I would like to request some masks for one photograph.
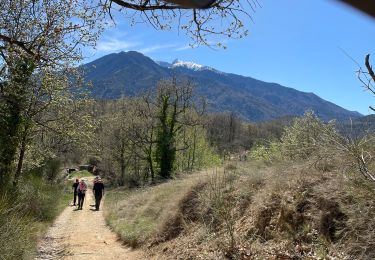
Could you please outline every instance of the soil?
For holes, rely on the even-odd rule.
[[[88,178],[88,182],[89,186],[87,191],[83,210],[79,210],[74,206],[68,206],[60,215],[49,229],[38,245],[37,260],[44,259],[122,259],[145,259],[144,255],[141,251],[133,250],[127,246],[123,245],[116,234],[110,230],[105,221],[102,210],[104,202],[103,198],[100,211],[95,211],[93,194],[91,193],[93,178]]]

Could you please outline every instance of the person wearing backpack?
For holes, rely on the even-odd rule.
[[[87,189],[87,185],[84,179],[81,179],[80,183],[79,184],[77,189],[78,199],[78,210],[82,210],[84,200],[86,191]]]
[[[95,198],[95,210],[98,211],[99,211],[100,204],[101,200],[104,195],[104,185],[100,177],[98,176],[97,176],[94,181],[93,191]]]

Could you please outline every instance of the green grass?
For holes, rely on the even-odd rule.
[[[70,173],[68,176],[69,179],[76,178],[89,177],[94,175],[86,170],[82,170],[84,171],[78,171]]]

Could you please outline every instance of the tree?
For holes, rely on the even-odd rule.
[[[151,179],[154,180],[153,167],[153,148],[155,141],[153,141],[154,129],[154,124],[149,109],[143,99],[139,98],[125,98],[120,100],[114,101],[100,102],[102,106],[96,113],[101,126],[98,129],[97,138],[98,154],[96,154],[100,159],[101,162],[99,166],[103,170],[105,175],[115,181],[118,185],[122,186],[127,184],[131,186],[140,184],[143,181],[147,182],[149,178],[148,172],[151,171]]]
[[[124,0],[101,0],[97,1],[79,0],[65,1],[60,7],[56,4],[62,1],[53,0],[43,1],[48,3],[47,5],[40,0],[16,1],[7,0],[0,4],[3,14],[8,10],[21,10],[25,13],[32,11],[39,15],[32,17],[38,19],[30,19],[29,27],[37,28],[39,24],[38,20],[43,20],[50,15],[44,16],[40,15],[40,11],[44,9],[46,15],[53,9],[44,7],[48,5],[53,7],[57,10],[62,10],[68,14],[67,10],[64,6],[71,6],[71,13],[75,10],[79,10],[76,14],[77,20],[86,20],[89,22],[82,24],[76,24],[76,19],[66,19],[73,23],[68,27],[63,27],[58,23],[48,23],[44,31],[38,38],[43,41],[50,38],[54,34],[68,31],[71,33],[86,31],[87,26],[92,26],[100,14],[107,13],[112,17],[113,12],[119,10],[126,14],[132,11],[139,15],[130,14],[130,19],[132,24],[139,22],[145,22],[150,23],[155,29],[171,29],[172,20],[179,24],[177,28],[184,30],[188,33],[195,44],[201,44],[212,45],[212,41],[207,37],[212,36],[224,36],[232,38],[241,38],[247,35],[248,31],[245,27],[243,21],[246,17],[251,19],[250,11],[253,11],[260,5],[258,0],[240,1],[242,0],[219,0],[221,1],[207,0],[200,1],[194,0],[171,0],[167,1],[151,0],[128,1]],[[0,39],[20,49],[29,55],[47,58],[42,56],[44,50],[40,50],[36,47],[40,42],[35,42],[27,36],[28,32],[26,31],[23,37],[18,37],[21,35],[9,34],[0,31]],[[68,40],[63,37],[59,39],[68,45],[64,47],[76,50],[75,41],[81,37],[74,37]],[[13,15],[6,16],[10,19],[1,25],[5,26],[7,22],[18,20],[16,11]],[[84,35],[81,40],[89,38],[89,35]],[[12,25],[17,25],[17,23],[9,23]],[[223,46],[219,42],[218,46]],[[56,48],[57,53],[60,50]]]
[[[365,64],[367,71],[364,71],[360,66],[359,69],[357,72],[358,78],[361,82],[363,85],[363,87],[374,95],[375,95],[375,85],[374,87],[375,79],[375,72],[374,72],[370,63],[370,54],[367,54],[365,58]],[[371,106],[368,107],[373,111],[375,111],[375,108],[374,108]]]
[[[33,129],[36,125],[50,128],[45,121],[42,125],[41,115],[53,114],[50,108],[64,102],[68,98],[68,90],[72,83],[73,74],[70,68],[74,66],[81,56],[80,46],[93,45],[101,30],[97,22],[99,18],[96,10],[90,8],[90,1],[69,1],[63,2],[55,0],[34,0],[18,1],[4,0],[0,4],[0,114],[4,126],[0,131],[2,149],[0,149],[0,179],[2,188],[6,187],[14,172],[13,162],[16,158],[16,151],[20,151],[17,169],[14,178],[14,182],[16,186],[21,170],[26,147]],[[49,117],[48,124],[61,119]]]
[[[247,34],[242,22],[243,15],[249,15],[242,7],[240,0],[210,1],[165,1],[149,0],[141,1],[103,0],[99,1],[81,0],[60,1],[56,0],[5,0],[0,2],[0,107],[1,119],[6,127],[1,130],[1,145],[6,148],[0,149],[0,182],[4,183],[4,188],[15,171],[14,182],[15,186],[22,170],[23,162],[28,144],[33,142],[35,128],[42,128],[61,134],[61,128],[57,130],[52,128],[61,118],[50,116],[56,113],[57,103],[70,104],[76,99],[69,97],[69,87],[78,81],[72,81],[72,69],[82,58],[81,46],[94,46],[97,39],[104,27],[108,24],[105,20],[106,14],[110,14],[116,4],[123,11],[135,10],[141,15],[137,16],[152,24],[158,29],[169,29],[171,20],[178,19],[182,25],[179,29],[183,29],[190,33],[195,43],[209,44],[208,35],[222,35],[234,38],[240,38]],[[247,3],[253,8],[257,5],[256,1]],[[216,18],[221,18],[221,25],[217,27]],[[19,150],[16,171],[14,165]]]
[[[154,153],[156,141],[156,136],[155,131],[157,124],[156,112],[153,105],[152,100],[152,93],[148,92],[141,100],[135,100],[134,105],[137,112],[134,118],[133,125],[131,133],[132,138],[131,139],[134,144],[142,153],[138,154],[139,158],[146,161],[148,165],[148,171],[146,171],[150,173],[151,181],[153,183],[155,178]],[[146,175],[145,178],[149,178]]]
[[[188,143],[184,141],[183,135],[181,135],[187,127],[193,127],[201,124],[200,118],[204,111],[204,103],[202,103],[202,107],[198,108],[198,103],[194,100],[192,83],[188,81],[179,81],[175,78],[167,80],[163,80],[158,83],[156,95],[154,98],[150,95],[148,97],[147,104],[152,107],[150,111],[155,111],[151,116],[155,118],[155,141],[156,145],[155,150],[155,160],[159,170],[159,175],[163,178],[170,178],[173,171],[177,152],[183,150],[188,149]]]
[[[116,6],[122,8],[121,11],[128,14],[131,9],[142,14],[136,17],[131,14],[133,25],[137,22],[145,22],[150,23],[155,29],[171,29],[171,23],[175,20],[178,25],[177,29],[181,29],[187,32],[190,36],[194,44],[199,44],[212,45],[212,40],[209,36],[225,36],[231,38],[241,38],[247,35],[249,31],[244,27],[243,19],[247,18],[251,18],[250,12],[255,10],[261,4],[256,0],[245,1],[237,0],[222,0],[218,1],[212,0],[171,0],[167,1],[149,0],[132,1],[120,0],[103,0],[102,4],[110,13]],[[219,42],[218,46],[223,46]],[[247,8],[251,11],[246,11]]]
[[[240,152],[246,147],[245,140],[243,140],[246,135],[244,133],[244,124],[236,114],[232,112],[230,113],[226,112],[224,113],[218,113],[209,115],[207,118],[206,126],[211,143],[216,146],[222,156],[225,156],[229,153],[236,153]]]
[[[0,2],[0,47],[2,60],[1,63],[6,64],[11,61],[12,56],[31,59],[35,62],[36,69],[48,67],[53,67],[57,68],[66,67],[67,63],[79,61],[82,54],[80,48],[83,46],[93,46],[102,29],[100,24],[101,14],[93,5],[91,1],[81,0],[74,0],[61,2],[57,0],[5,0]]]
[[[215,4],[216,0],[177,0],[168,0],[170,1],[165,1],[181,6],[181,7],[192,8],[205,9],[210,8]]]
[[[21,62],[7,68],[11,71],[12,76],[11,80],[12,84],[8,82],[3,82],[0,84],[1,90],[1,100],[0,107],[1,111],[0,122],[2,127],[0,131],[0,186],[5,187],[8,183],[11,177],[12,167],[20,140],[19,135],[22,130],[22,122],[26,130],[28,122],[23,122],[22,112],[25,108],[24,106],[26,97],[25,94],[25,87],[33,69],[33,64],[23,63]],[[8,90],[12,87],[12,91]]]

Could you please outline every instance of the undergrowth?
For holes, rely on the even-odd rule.
[[[64,184],[49,183],[40,177],[34,176],[29,176],[20,183],[17,189],[0,196],[0,259],[32,259],[32,256],[35,254],[36,244],[41,233],[45,231],[50,224],[68,203],[69,199],[68,187]]]

